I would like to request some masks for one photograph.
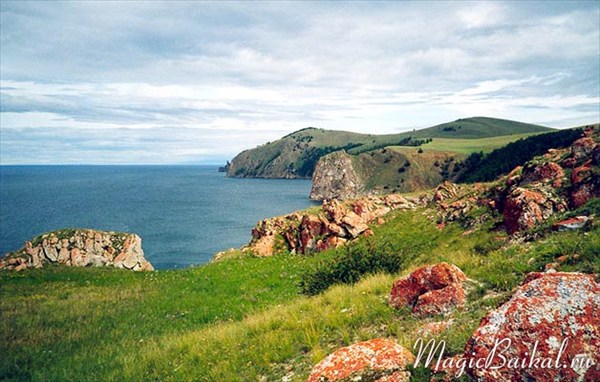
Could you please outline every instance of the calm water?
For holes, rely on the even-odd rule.
[[[261,219],[309,207],[310,180],[228,179],[213,166],[0,166],[0,254],[21,248],[24,242],[43,232],[66,227],[80,227],[119,231],[135,232],[141,236],[146,257],[158,269],[183,267],[207,262],[214,253],[232,247],[239,247],[249,241],[251,228]]]

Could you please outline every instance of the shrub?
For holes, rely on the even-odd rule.
[[[301,278],[300,286],[303,293],[309,295],[315,295],[338,283],[354,283],[361,279],[364,275],[380,272],[396,273],[400,270],[402,263],[402,258],[400,253],[394,253],[383,250],[377,250],[369,243],[362,244],[347,247],[340,251],[332,258],[320,262],[303,274]]]

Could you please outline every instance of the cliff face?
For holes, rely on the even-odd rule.
[[[406,193],[430,189],[444,181],[444,171],[452,170],[457,163],[455,159],[462,158],[461,154],[431,151],[427,152],[419,152],[417,148],[397,148],[384,148],[356,155],[352,155],[342,151],[336,152],[323,157],[318,162],[313,175],[313,183],[310,198],[314,200],[320,200],[336,198],[342,200],[351,199],[367,195],[382,195],[394,193]]]
[[[76,230],[66,229],[47,233],[25,243],[25,247],[18,251],[7,254],[0,260],[0,269],[14,270],[18,271],[28,268],[41,268],[48,264],[56,264],[81,267],[90,266],[109,266],[137,271],[153,271],[153,266],[145,259],[140,236],[133,234],[81,229]]]
[[[343,150],[322,157],[318,162],[314,172],[310,197],[313,200],[333,199],[334,198],[343,200],[356,198],[364,192],[364,182],[358,174],[354,166],[352,157]]]

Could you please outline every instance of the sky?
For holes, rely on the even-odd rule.
[[[220,164],[240,152],[308,126],[328,129],[387,134],[420,128],[472,116],[490,116],[561,128],[600,122],[600,1],[412,2],[209,2],[142,1],[34,2],[0,1],[0,164]]]

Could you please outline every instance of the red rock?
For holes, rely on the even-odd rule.
[[[591,167],[588,165],[583,165],[573,169],[573,170],[571,174],[571,181],[573,185],[577,185],[582,183],[587,179],[588,179],[591,174]]]
[[[306,382],[339,381],[348,381],[355,380],[379,382],[407,382],[410,378],[410,372],[406,371],[406,366],[411,365],[416,360],[410,352],[392,340],[380,338],[354,344],[337,350],[316,365],[308,378]]]
[[[513,189],[506,199],[502,213],[504,218],[504,222],[510,234],[523,230],[533,228],[539,222],[543,220],[553,212],[546,204],[548,201],[544,195],[538,192],[518,187]]]
[[[558,356],[561,344],[566,340],[566,347],[562,354],[559,367],[530,367],[528,362],[523,367],[473,368],[467,368],[468,375],[479,381],[519,381],[524,380],[547,381],[560,381],[597,380],[600,355],[600,286],[594,279],[594,275],[575,273],[552,272],[530,274],[509,301],[487,315],[468,341],[464,354],[470,362],[493,355],[493,349],[497,342],[505,339],[510,342],[510,346],[502,346],[491,359],[492,365],[501,366],[500,352],[508,359],[527,359],[537,342],[535,359],[550,359],[554,361]],[[574,358],[585,357],[591,359],[596,365],[589,368],[574,369],[570,366]]]
[[[577,161],[574,158],[570,157],[568,158],[567,158],[561,162],[561,165],[566,168],[573,168],[577,165]]]
[[[524,168],[520,183],[522,185],[535,182],[552,182],[554,187],[562,187],[562,180],[564,176],[564,172],[561,166],[553,162],[547,162],[542,164],[531,167],[526,167]]]
[[[463,272],[457,267],[447,263],[443,262],[432,266],[419,268],[409,275],[394,282],[390,295],[389,303],[396,308],[408,307],[412,309],[413,313],[420,315],[433,314],[448,313],[457,307],[462,306],[466,302],[465,293],[461,283],[467,279]]]
[[[302,219],[300,227],[300,242],[303,254],[315,249],[318,238],[323,232],[324,225],[320,218],[316,215],[312,215],[306,214]]]
[[[566,219],[553,224],[553,228],[558,231],[573,230],[582,228],[586,225],[590,218],[586,216],[577,216],[577,217]]]
[[[465,305],[466,301],[466,295],[464,289],[460,284],[456,283],[443,288],[430,291],[423,294],[419,297],[416,304],[413,309],[414,314],[421,315],[448,314],[457,308]]]
[[[353,238],[358,236],[369,228],[365,221],[356,214],[352,212],[348,212],[343,218],[342,221],[342,225]]]

